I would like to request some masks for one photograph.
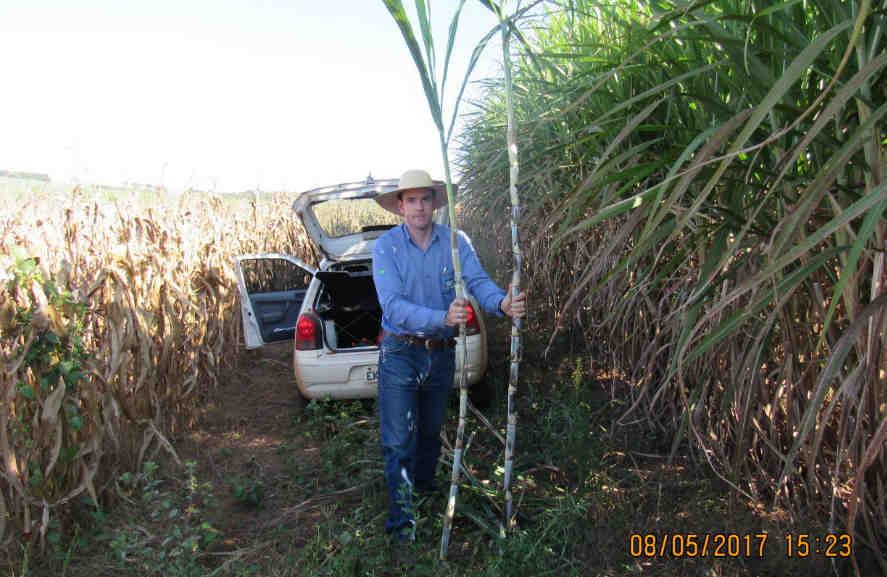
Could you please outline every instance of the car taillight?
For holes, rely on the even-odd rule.
[[[478,320],[473,307],[469,304],[467,307],[466,334],[477,334],[480,330]]]
[[[320,322],[315,316],[308,314],[302,314],[298,319],[296,327],[295,342],[295,348],[298,350],[315,350],[321,348],[321,341]]]

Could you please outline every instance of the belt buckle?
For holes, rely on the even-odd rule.
[[[424,338],[424,345],[427,351],[431,351],[434,350],[432,345],[433,341],[434,340],[430,339],[426,338],[425,340]]]

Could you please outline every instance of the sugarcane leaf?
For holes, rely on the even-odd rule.
[[[597,172],[597,167],[600,167],[609,157],[616,148],[657,108],[664,100],[664,97],[652,102],[639,112],[633,116],[610,142],[601,154],[596,168],[592,173],[579,188],[585,188],[587,182],[589,182]]]
[[[471,75],[479,59],[492,37],[501,30],[502,22],[489,30],[478,42],[474,47],[454,105],[452,115],[445,136],[445,141],[448,145],[452,136],[460,104]],[[538,3],[538,0],[525,7],[503,22],[510,27],[511,32],[516,34],[518,38],[522,38],[517,32],[517,28],[513,25],[513,21],[519,18]],[[484,5],[498,15],[499,7],[493,3],[481,0]],[[455,34],[451,23],[451,35]],[[446,67],[444,76],[446,79]],[[523,41],[529,49],[528,44]],[[448,55],[447,62],[450,60]],[[459,7],[461,11],[461,2]],[[458,10],[457,15],[454,19],[458,17]],[[448,46],[448,54],[450,49]]]
[[[524,53],[538,72],[543,70],[554,71],[556,68],[553,63],[545,59],[540,58],[533,46],[517,26],[516,22],[538,5],[543,3],[547,0],[535,0],[526,5],[521,9],[518,3],[518,10],[508,17],[504,10],[504,2],[497,4],[489,0],[479,0],[481,4],[495,14],[502,25],[503,24],[508,27],[508,33],[516,37],[523,47]]]
[[[480,4],[482,5],[494,13],[500,21],[505,17],[502,11],[502,6],[490,0],[479,0]]]
[[[458,114],[459,105],[462,100],[463,94],[472,73],[480,57],[490,40],[498,30],[498,25],[488,31],[474,47],[464,76],[453,108],[453,112],[445,137],[445,141],[449,143]]]
[[[696,135],[690,143],[683,149],[678,157],[672,164],[664,179],[652,187],[657,190],[653,201],[649,219],[639,238],[639,244],[643,244],[662,219],[668,214],[668,208],[664,206],[658,210],[662,198],[680,168],[696,151],[704,142],[711,142],[710,138],[715,131],[717,127],[711,127]],[[648,191],[642,191],[640,195],[644,194]]]
[[[745,50],[745,43],[716,21],[710,19],[705,21],[703,28],[708,32],[709,40],[722,45],[733,61],[733,65],[741,68],[752,81],[747,87],[748,91],[757,92],[759,87],[771,86],[773,82],[773,77],[770,70],[758,56]]]
[[[430,17],[429,12],[430,8],[430,4],[426,4],[425,0],[415,0],[415,4],[427,61],[427,69],[433,86],[436,86],[435,71],[436,67],[434,45],[430,22]]]
[[[815,256],[806,264],[788,275],[772,290],[763,289],[761,295],[741,310],[734,313],[703,338],[698,345],[684,356],[684,362],[689,362],[705,354],[717,344],[732,334],[743,322],[760,313],[773,298],[777,297],[781,300],[786,300],[801,283],[826,264],[831,257],[842,249],[833,248]],[[697,324],[697,328],[714,316],[710,311]]]
[[[755,14],[755,18],[762,18],[778,12],[780,12],[790,7],[798,4],[802,2],[802,0],[788,0],[790,1],[774,4],[760,11]]]
[[[595,212],[593,216],[581,221],[554,238],[552,250],[555,250],[560,243],[567,237],[592,227],[602,222],[643,206],[646,201],[651,197],[655,196],[659,191],[662,184],[649,188],[643,192],[609,205]],[[652,170],[648,167],[644,167],[642,174],[633,183],[649,175]]]
[[[845,167],[852,157],[864,144],[865,140],[881,119],[887,116],[887,103],[884,103],[850,134],[842,145],[827,161],[814,180],[802,193],[802,201],[789,217],[773,244],[775,254],[780,254],[796,235],[796,231],[801,227],[819,199],[825,192],[827,186],[836,178],[839,171]]]
[[[785,175],[800,155],[833,117],[840,111],[842,107],[868,78],[877,73],[887,62],[887,51],[877,59],[869,63],[842,87],[809,129],[805,133],[804,137],[787,157],[780,172],[758,203],[753,213],[736,237],[731,249],[722,254],[719,268],[735,256],[736,251],[744,246],[742,242],[759,212],[765,205],[765,201],[774,194]],[[843,166],[859,145],[857,140],[865,138],[866,127],[874,127],[874,121],[867,123],[845,142],[838,155],[826,162],[826,167],[802,195],[805,199],[803,207],[811,205],[817,197],[812,191],[824,189],[824,183],[832,179],[834,172]],[[810,209],[804,208],[794,213],[789,225],[784,226],[783,230],[795,231],[795,223],[801,222]],[[698,286],[697,293],[705,290],[714,277],[702,275],[703,280]],[[879,119],[887,110],[883,110],[877,113]],[[781,247],[781,242],[776,242],[778,253]],[[784,235],[779,238],[791,238],[791,235]]]
[[[440,90],[441,94],[444,94],[448,75],[448,70],[452,51],[458,29],[460,15],[465,3],[465,0],[460,0],[457,8],[451,20],[449,28],[448,37],[445,55],[442,79],[440,86]]]
[[[786,455],[783,467],[778,479],[775,493],[778,493],[788,477],[800,448],[816,424],[816,417],[821,407],[830,383],[841,371],[846,358],[852,348],[859,332],[868,325],[868,319],[879,312],[887,306],[887,294],[882,294],[863,308],[858,315],[844,332],[836,344],[833,351],[829,357],[826,365],[820,374],[809,403],[806,408],[792,446]]]
[[[861,359],[852,370],[847,377],[843,379],[825,410],[822,413],[821,422],[829,422],[836,407],[840,401],[851,402],[856,401],[855,391],[860,378],[864,375],[865,363],[865,359]],[[818,455],[824,435],[827,430],[827,427],[820,427],[816,432],[813,441],[810,445],[809,451],[814,455]],[[785,455],[781,455],[781,460],[785,461]],[[842,460],[839,454],[836,459]]]
[[[833,294],[823,322],[823,327],[821,331],[819,344],[821,345],[824,340],[840,298],[851,277],[855,274],[858,262],[866,243],[872,236],[887,206],[887,199],[868,212],[864,218],[854,243],[851,248],[846,261],[839,275],[838,280],[833,290]]]
[[[864,474],[874,463],[878,456],[884,451],[884,447],[887,442],[887,416],[883,416],[876,431],[871,438],[863,456],[862,462],[857,468],[853,492],[849,500],[847,527],[854,527],[860,494],[865,491]]]
[[[615,148],[619,146],[635,129],[645,119],[660,105],[662,99],[651,103],[637,114],[633,116],[613,139],[601,154],[597,164],[587,177],[577,186],[571,197],[576,198],[590,187],[594,183],[600,172],[606,166],[614,166],[616,163],[608,164],[609,158]],[[592,226],[596,222],[592,218],[573,229],[566,229],[573,221],[572,215],[568,213],[567,219],[561,215],[556,215],[560,220],[560,233],[556,236],[550,250],[556,250],[567,235]],[[635,146],[633,150],[626,151],[621,157],[631,156],[652,145],[654,141],[647,141]],[[570,213],[574,212],[581,207],[578,202],[571,202]],[[620,206],[617,210],[617,214],[632,209],[631,205],[626,207]],[[611,214],[613,210],[606,213]]]
[[[420,77],[432,117],[438,130],[442,130],[442,123],[440,102],[431,80],[431,69],[427,66],[401,0],[383,0],[386,6],[399,28],[419,73]]]
[[[872,129],[881,118],[887,114],[887,102],[868,118],[827,162],[810,185],[801,193],[803,200],[793,213],[786,217],[780,227],[784,230],[791,230],[793,235],[802,222],[813,209],[817,201],[825,191],[828,184],[834,179],[837,172],[863,144],[862,136]],[[755,278],[769,276],[806,252],[816,244],[867,211],[874,208],[882,200],[887,197],[887,191],[883,185],[869,193],[800,242],[783,254],[783,245],[788,243],[792,238],[783,233],[774,243],[776,259],[766,268],[757,274]],[[695,286],[691,299],[695,299],[705,290],[712,280],[711,276]]]
[[[694,77],[708,73],[721,66],[724,62],[720,61],[700,67],[674,77],[634,96],[608,109],[598,120],[600,122],[604,120],[608,117],[629,108],[636,103],[647,99],[663,92],[672,87],[688,80]]]
[[[714,317],[738,298],[750,290],[760,287],[765,280],[782,270],[786,266],[796,260],[837,230],[880,203],[887,199],[887,183],[884,183],[834,217],[822,226],[803,239],[790,251],[774,261],[768,266],[743,282],[711,307],[707,315],[708,318]]]
[[[700,207],[707,200],[710,193],[720,182],[722,175],[738,155],[742,148],[764,119],[801,75],[837,35],[849,27],[852,22],[846,21],[834,27],[821,35],[795,58],[790,65],[761,102],[753,111],[750,117],[729,149],[728,153],[708,180],[705,186],[695,198],[693,203],[684,214],[679,222],[673,235],[683,230],[687,223],[698,215]]]

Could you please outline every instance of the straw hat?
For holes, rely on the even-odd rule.
[[[398,183],[398,188],[390,192],[379,195],[375,197],[376,202],[383,208],[397,215],[401,214],[398,210],[398,194],[409,190],[422,189],[430,189],[433,193],[433,203],[432,210],[439,208],[447,204],[446,187],[444,182],[440,181],[433,181],[428,173],[423,170],[407,170],[401,177]]]

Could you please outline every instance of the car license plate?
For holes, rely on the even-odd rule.
[[[366,367],[366,381],[372,383],[376,382],[378,379],[378,367]]]

